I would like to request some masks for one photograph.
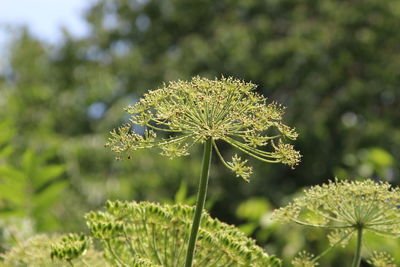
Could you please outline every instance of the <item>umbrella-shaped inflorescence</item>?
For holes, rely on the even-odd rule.
[[[95,238],[100,240],[104,247],[106,258],[111,262],[120,266],[131,266],[132,262],[139,261],[147,262],[150,266],[179,267],[184,265],[187,242],[194,212],[194,207],[182,205],[163,205],[147,202],[112,202],[108,201],[106,212],[91,212],[85,216],[91,233]],[[234,227],[211,218],[208,214],[204,212],[198,236],[196,253],[193,262],[194,266],[204,267],[231,266],[257,267],[280,266],[280,261],[276,258],[265,253],[262,248],[258,247],[253,240],[248,238],[241,232]]]
[[[304,192],[303,196],[295,199],[292,203],[274,212],[274,216],[281,221],[290,221],[307,226],[323,228],[330,230],[328,237],[332,247],[340,244],[344,246],[355,234],[357,238],[357,246],[354,259],[352,266],[359,266],[361,259],[362,237],[365,232],[371,232],[388,237],[399,237],[400,233],[400,189],[397,187],[393,188],[388,182],[375,182],[366,178],[365,180],[356,181],[336,180],[320,186],[314,186]]]
[[[156,147],[162,150],[160,154],[171,157],[188,155],[191,147],[197,143],[203,143],[210,139],[217,154],[225,166],[232,170],[239,176],[247,180],[252,172],[252,168],[246,165],[246,161],[236,155],[229,161],[225,160],[218,149],[217,142],[224,141],[243,153],[268,163],[282,163],[292,166],[297,165],[300,159],[300,154],[284,141],[290,139],[296,139],[297,134],[294,130],[281,122],[285,108],[274,102],[267,104],[266,99],[254,91],[256,85],[231,78],[223,78],[219,80],[209,80],[204,78],[196,77],[189,81],[183,81],[171,82],[160,89],[149,92],[134,105],[125,109],[131,115],[130,122],[111,132],[112,136],[106,144],[119,154],[131,154],[133,150]],[[132,129],[134,125],[140,125],[146,128],[144,135],[135,133]],[[157,138],[157,132],[165,132],[164,138]]]

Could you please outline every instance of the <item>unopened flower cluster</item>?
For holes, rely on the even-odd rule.
[[[72,261],[72,260],[77,258],[84,254],[87,250],[89,246],[90,241],[88,237],[84,235],[73,234],[69,234],[62,238],[61,242],[58,243],[53,246],[51,252],[50,257],[68,261]]]
[[[114,266],[104,260],[104,256],[102,251],[96,250],[91,246],[89,246],[91,242],[89,238],[79,234],[69,234],[65,236],[39,234],[21,242],[20,242],[10,250],[3,254],[1,256],[0,266],[9,267],[13,266],[68,267],[72,266],[79,267],[110,267]],[[139,267],[145,267],[144,265]]]
[[[160,89],[149,92],[134,105],[125,109],[131,116],[129,123],[111,132],[112,136],[107,143],[115,152],[125,154],[138,149],[157,147],[161,149],[161,154],[171,158],[177,156],[188,155],[191,147],[197,143],[202,143],[210,139],[216,152],[224,165],[233,171],[239,176],[247,180],[252,172],[252,168],[246,165],[247,161],[236,155],[230,161],[226,161],[218,149],[217,142],[223,141],[245,154],[268,163],[282,163],[293,167],[299,163],[301,155],[286,141],[297,139],[297,134],[294,129],[287,126],[281,122],[284,112],[284,108],[276,103],[267,103],[266,99],[254,91],[256,85],[231,78],[223,78],[219,80],[209,80],[204,78],[196,77],[189,81],[183,81],[171,82]],[[131,130],[134,125],[140,125],[146,128],[144,135],[138,134]],[[166,132],[161,138],[157,138],[156,132]]]

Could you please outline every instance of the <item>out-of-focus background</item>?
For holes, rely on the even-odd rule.
[[[250,0],[246,1],[230,0],[117,0],[9,1],[1,0],[0,8],[0,252],[7,250],[17,242],[37,233],[52,232],[85,231],[83,213],[100,208],[107,199],[144,200],[164,202],[193,203],[199,174],[201,151],[196,150],[188,157],[169,160],[151,151],[136,152],[130,160],[116,161],[112,152],[104,146],[110,130],[128,119],[122,108],[134,103],[147,90],[160,88],[163,82],[200,75],[209,78],[231,76],[258,84],[260,93],[287,106],[285,122],[299,131],[299,137],[295,144],[303,156],[301,164],[295,169],[252,161],[255,173],[248,184],[237,178],[217,161],[213,164],[207,205],[212,215],[225,222],[237,225],[266,249],[288,261],[300,250],[307,249],[316,254],[329,246],[324,232],[293,225],[280,225],[270,221],[271,210],[287,203],[307,186],[323,183],[334,177],[352,179],[366,177],[400,184],[400,0]],[[400,264],[400,241],[368,236],[366,251],[377,249],[390,251]],[[321,266],[343,266],[351,259],[354,243],[345,249],[340,248],[321,259]]]

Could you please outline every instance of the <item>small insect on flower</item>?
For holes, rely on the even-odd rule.
[[[227,162],[221,154],[216,142],[223,141],[234,147],[243,153],[262,161],[270,163],[281,163],[294,167],[299,163],[301,156],[291,145],[286,143],[287,140],[294,140],[298,137],[296,131],[281,122],[284,111],[283,107],[274,102],[267,104],[266,98],[253,91],[256,85],[231,78],[223,78],[219,80],[209,80],[205,78],[196,77],[189,81],[183,81],[171,82],[160,89],[149,92],[134,105],[125,109],[131,115],[130,122],[111,132],[111,137],[107,144],[114,151],[118,153],[126,153],[133,150],[157,147],[161,150],[161,154],[170,158],[188,155],[191,148],[197,143],[203,143],[208,140],[212,140],[212,145],[218,156],[225,166],[247,181],[253,169],[245,164],[248,161],[235,155],[231,162]],[[142,136],[131,130],[134,125],[140,125],[146,128],[145,132]],[[162,138],[158,139],[156,132],[164,132],[167,134]]]

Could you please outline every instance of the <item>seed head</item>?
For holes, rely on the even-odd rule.
[[[70,261],[77,258],[86,253],[90,242],[90,239],[86,236],[82,234],[81,235],[75,234],[69,234],[62,238],[61,242],[58,243],[52,246],[51,254],[50,255],[52,259],[55,258],[63,260]]]
[[[231,78],[223,78],[219,80],[209,80],[205,78],[196,77],[189,81],[183,81],[171,82],[160,89],[149,92],[134,105],[125,109],[131,115],[130,122],[111,132],[111,137],[107,144],[114,151],[118,153],[126,153],[133,150],[156,147],[161,148],[161,154],[171,158],[177,156],[187,156],[191,147],[197,143],[202,143],[212,138],[213,147],[224,165],[246,180],[251,175],[251,167],[246,166],[246,161],[235,155],[231,162],[227,162],[222,156],[217,146],[217,141],[224,141],[243,153],[268,163],[282,163],[293,167],[299,163],[301,155],[290,144],[284,143],[289,139],[294,140],[298,137],[296,131],[281,122],[284,111],[283,107],[274,102],[267,104],[266,98],[254,92],[256,85]],[[144,135],[137,134],[131,130],[133,125],[140,125],[146,128]],[[166,132],[162,138],[157,138],[156,132]]]
[[[93,236],[104,244],[108,242],[111,246],[105,246],[106,256],[113,248],[122,262],[131,262],[133,258],[139,267],[183,266],[185,261],[185,245],[189,237],[188,230],[190,230],[195,209],[192,207],[178,204],[174,205],[160,204],[148,202],[132,202],[108,201],[106,212],[91,212],[86,215],[87,224]],[[194,259],[194,266],[201,266],[205,267],[218,266],[253,267],[281,267],[281,261],[274,256],[268,254],[251,239],[247,237],[233,226],[221,222],[212,218],[207,212],[203,212]],[[140,265],[139,261],[149,263]]]

